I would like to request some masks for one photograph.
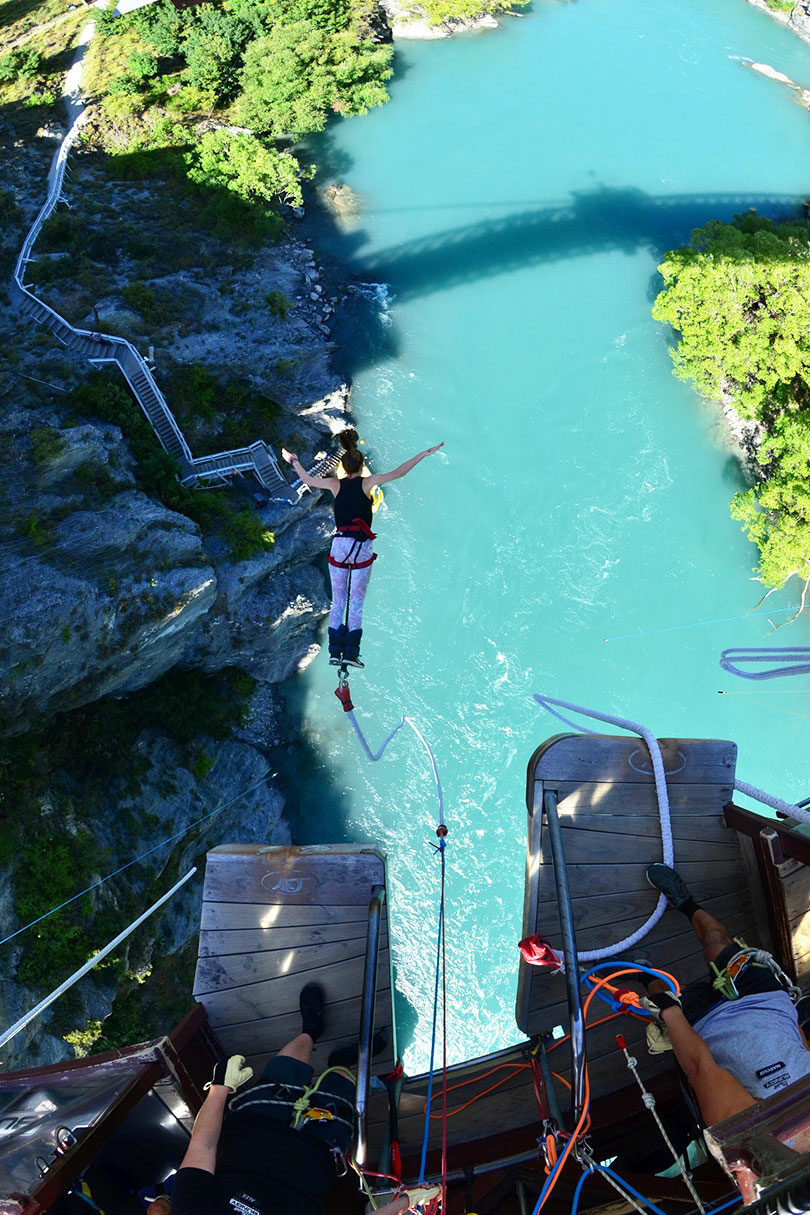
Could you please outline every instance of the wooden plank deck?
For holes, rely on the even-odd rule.
[[[265,1062],[300,1031],[299,992],[307,982],[319,982],[326,993],[326,1029],[312,1056],[316,1072],[324,1068],[332,1047],[355,1041],[359,1035],[360,1009],[370,899],[374,886],[385,885],[385,857],[375,849],[356,846],[273,847],[225,845],[208,852],[194,996],[207,1010],[211,1026],[227,1052],[244,1054],[257,1076]],[[373,1062],[374,1073],[385,1074],[393,1070],[396,1047],[392,997],[387,904],[383,905],[374,1030],[386,1034],[388,1046]]]
[[[781,878],[792,945],[793,960],[797,982],[806,993],[810,992],[810,868],[797,861],[790,861],[784,869],[791,868]]]
[[[658,894],[645,881],[646,866],[663,858],[655,788],[647,749],[640,740],[600,735],[560,735],[541,746],[530,763],[527,796],[529,820],[523,935],[538,933],[560,949],[561,942],[553,869],[541,812],[544,791],[556,791],[579,950],[605,948],[634,932],[653,911]],[[731,933],[757,943],[756,921],[736,833],[726,826],[722,809],[732,796],[736,758],[736,745],[721,740],[660,740],[667,777],[676,865],[698,901],[726,924]],[[615,1043],[617,1024],[640,1061],[643,1075],[650,1075],[672,1065],[671,1055],[650,1058],[644,1046],[642,1025],[627,1018],[589,1031],[587,1038],[592,1095],[597,1096],[624,1086],[628,1074]],[[633,952],[670,971],[684,984],[703,976],[706,968],[694,935],[683,917],[670,909]],[[567,1023],[564,979],[520,962],[515,1020],[527,1037]],[[567,1053],[563,1047],[554,1056],[556,1070],[569,1077]],[[598,1001],[591,1017],[605,1016],[607,1008]]]

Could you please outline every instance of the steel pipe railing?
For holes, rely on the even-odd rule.
[[[572,1062],[572,1107],[573,1129],[578,1125],[584,1102],[585,1076],[586,1062],[584,1021],[580,996],[580,976],[572,905],[561,830],[557,809],[556,793],[552,790],[545,790],[543,800],[543,810],[548,828],[552,857],[565,965],[565,978],[568,1003]]]
[[[373,888],[369,908],[369,914],[362,994],[357,1066],[356,1094],[355,1161],[362,1167],[367,1161],[368,1150],[366,1125],[370,1084],[371,1058],[374,1024],[378,962],[381,933],[382,913],[386,895],[385,886],[380,885]]]

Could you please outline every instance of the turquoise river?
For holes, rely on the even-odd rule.
[[[728,515],[728,501],[742,481],[716,412],[671,375],[668,334],[650,315],[661,256],[703,222],[756,205],[767,214],[788,214],[810,191],[810,117],[786,87],[749,70],[746,60],[764,62],[810,87],[810,46],[743,0],[534,0],[532,9],[496,31],[439,42],[398,44],[390,104],[366,117],[335,124],[316,149],[333,182],[348,183],[363,205],[357,220],[330,240],[357,283],[378,284],[342,331],[343,358],[354,379],[354,412],[375,469],[388,468],[441,439],[447,447],[389,489],[375,525],[378,553],[366,605],[363,670],[351,678],[359,720],[375,748],[406,712],[431,741],[441,771],[449,825],[447,935],[451,1058],[486,1052],[515,1041],[514,1007],[525,851],[525,769],[534,747],[559,727],[531,701],[535,690],[643,722],[661,736],[726,737],[739,743],[738,776],[788,799],[810,795],[810,719],[798,680],[766,684],[769,695],[726,695],[755,687],[719,671],[724,646],[807,643],[807,627],[799,621],[768,642],[766,616],[677,628],[745,613],[762,593],[751,574],[757,554]],[[302,842],[376,840],[388,851],[401,1041],[409,1071],[427,1065],[439,878],[432,850],[437,805],[427,758],[406,727],[374,766],[366,762],[333,694],[335,676],[323,651],[301,679],[288,710],[300,718],[302,743],[285,774],[299,789],[297,835]],[[796,592],[770,598],[775,609],[795,602]]]

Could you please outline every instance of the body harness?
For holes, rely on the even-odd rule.
[[[334,1122],[344,1125],[352,1134],[354,1126],[354,1105],[351,1100],[336,1093],[329,1092],[324,1094],[328,1101],[339,1108],[345,1106],[345,1116],[322,1106],[313,1105],[312,1098],[317,1094],[321,1084],[327,1076],[333,1073],[343,1076],[354,1084],[355,1077],[347,1068],[336,1066],[325,1070],[312,1085],[307,1086],[271,1081],[261,1083],[243,1095],[240,1100],[231,1107],[234,1114],[254,1106],[284,1106],[290,1111],[290,1127],[295,1130],[302,1130],[311,1122]],[[335,1146],[331,1149],[339,1175],[344,1175],[346,1171],[342,1150]]]
[[[351,598],[353,571],[369,567],[377,558],[378,554],[373,553],[368,559],[357,561],[363,542],[376,540],[376,535],[362,518],[356,517],[351,523],[337,529],[336,537],[353,539],[354,543],[345,561],[338,561],[329,553],[327,557],[328,565],[348,571],[343,627],[348,630],[349,613]],[[338,686],[335,693],[346,713],[353,710],[346,669],[344,664],[340,669]]]
[[[354,539],[355,543],[345,561],[337,561],[330,552],[327,558],[328,564],[334,567],[349,570],[349,585],[347,595],[347,600],[350,595],[351,583],[351,570],[369,567],[378,556],[374,552],[367,560],[357,561],[362,544],[366,541],[373,541],[376,537],[364,520],[358,517],[349,524],[340,528],[336,532],[336,537]]]
[[[732,956],[726,966],[720,970],[713,961],[711,968],[715,976],[712,986],[726,1001],[733,1001],[741,997],[736,985],[736,980],[749,965],[769,969],[790,997],[794,1004],[801,998],[801,991],[791,980],[772,955],[766,951],[749,946],[740,938],[735,938],[735,944],[739,947],[737,952]]]

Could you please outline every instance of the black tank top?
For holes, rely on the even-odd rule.
[[[372,520],[372,504],[370,498],[363,492],[363,476],[345,478],[341,481],[340,488],[334,502],[335,525],[338,530],[350,527],[355,518],[360,518],[370,527]]]

